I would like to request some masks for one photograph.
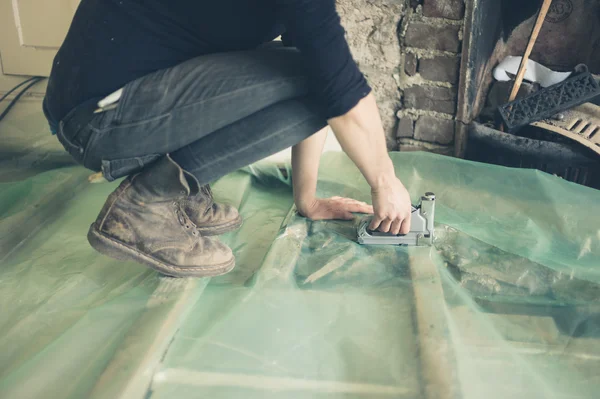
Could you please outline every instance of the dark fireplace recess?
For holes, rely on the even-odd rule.
[[[600,155],[587,147],[568,138],[540,127],[526,126],[513,133],[503,133],[493,111],[506,102],[513,82],[496,82],[493,78],[493,70],[506,56],[522,56],[526,48],[541,2],[536,0],[473,0],[467,2],[462,57],[460,91],[458,97],[457,119],[462,126],[457,131],[457,154],[471,160],[513,167],[538,169],[561,177],[572,182],[600,189]],[[530,58],[557,72],[571,72],[583,63],[598,81],[600,72],[600,0],[554,0]],[[518,93],[520,97],[540,89],[539,85],[527,81]],[[590,102],[600,105],[600,99],[596,98]]]

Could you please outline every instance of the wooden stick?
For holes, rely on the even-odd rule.
[[[527,64],[535,43],[539,34],[549,9],[552,2],[552,0],[544,0],[539,13],[530,38],[524,55],[521,62],[508,102],[514,101],[522,84],[523,79],[527,68]]]

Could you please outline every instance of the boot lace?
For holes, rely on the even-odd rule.
[[[177,202],[173,202],[173,206],[175,207],[175,213],[177,217],[179,223],[186,229],[190,231],[193,236],[199,236],[199,233],[195,224],[191,221],[187,215],[181,208],[180,204]]]

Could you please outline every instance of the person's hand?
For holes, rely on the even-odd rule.
[[[298,201],[296,204],[298,211],[301,215],[312,220],[323,220],[334,219],[349,220],[353,219],[353,213],[373,213],[373,207],[365,203],[350,198],[336,197],[322,199],[318,198],[308,201]]]
[[[412,207],[409,193],[399,179],[394,177],[372,188],[371,192],[374,211],[374,216],[369,227],[373,231],[377,230],[388,233],[396,234],[406,234],[410,232],[411,216]]]

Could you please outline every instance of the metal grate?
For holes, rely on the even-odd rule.
[[[581,135],[586,138],[595,142],[594,138],[600,130],[600,126],[599,126],[592,121],[588,121],[583,119],[577,119],[567,127],[568,129],[573,132]],[[600,145],[600,142],[596,142],[597,145]]]
[[[517,129],[528,124],[551,117],[562,111],[566,110],[586,102],[595,97],[600,95],[600,86],[589,72],[586,71],[570,77],[562,82],[539,91],[531,95],[503,105],[498,108],[499,113],[508,131],[512,132]]]

